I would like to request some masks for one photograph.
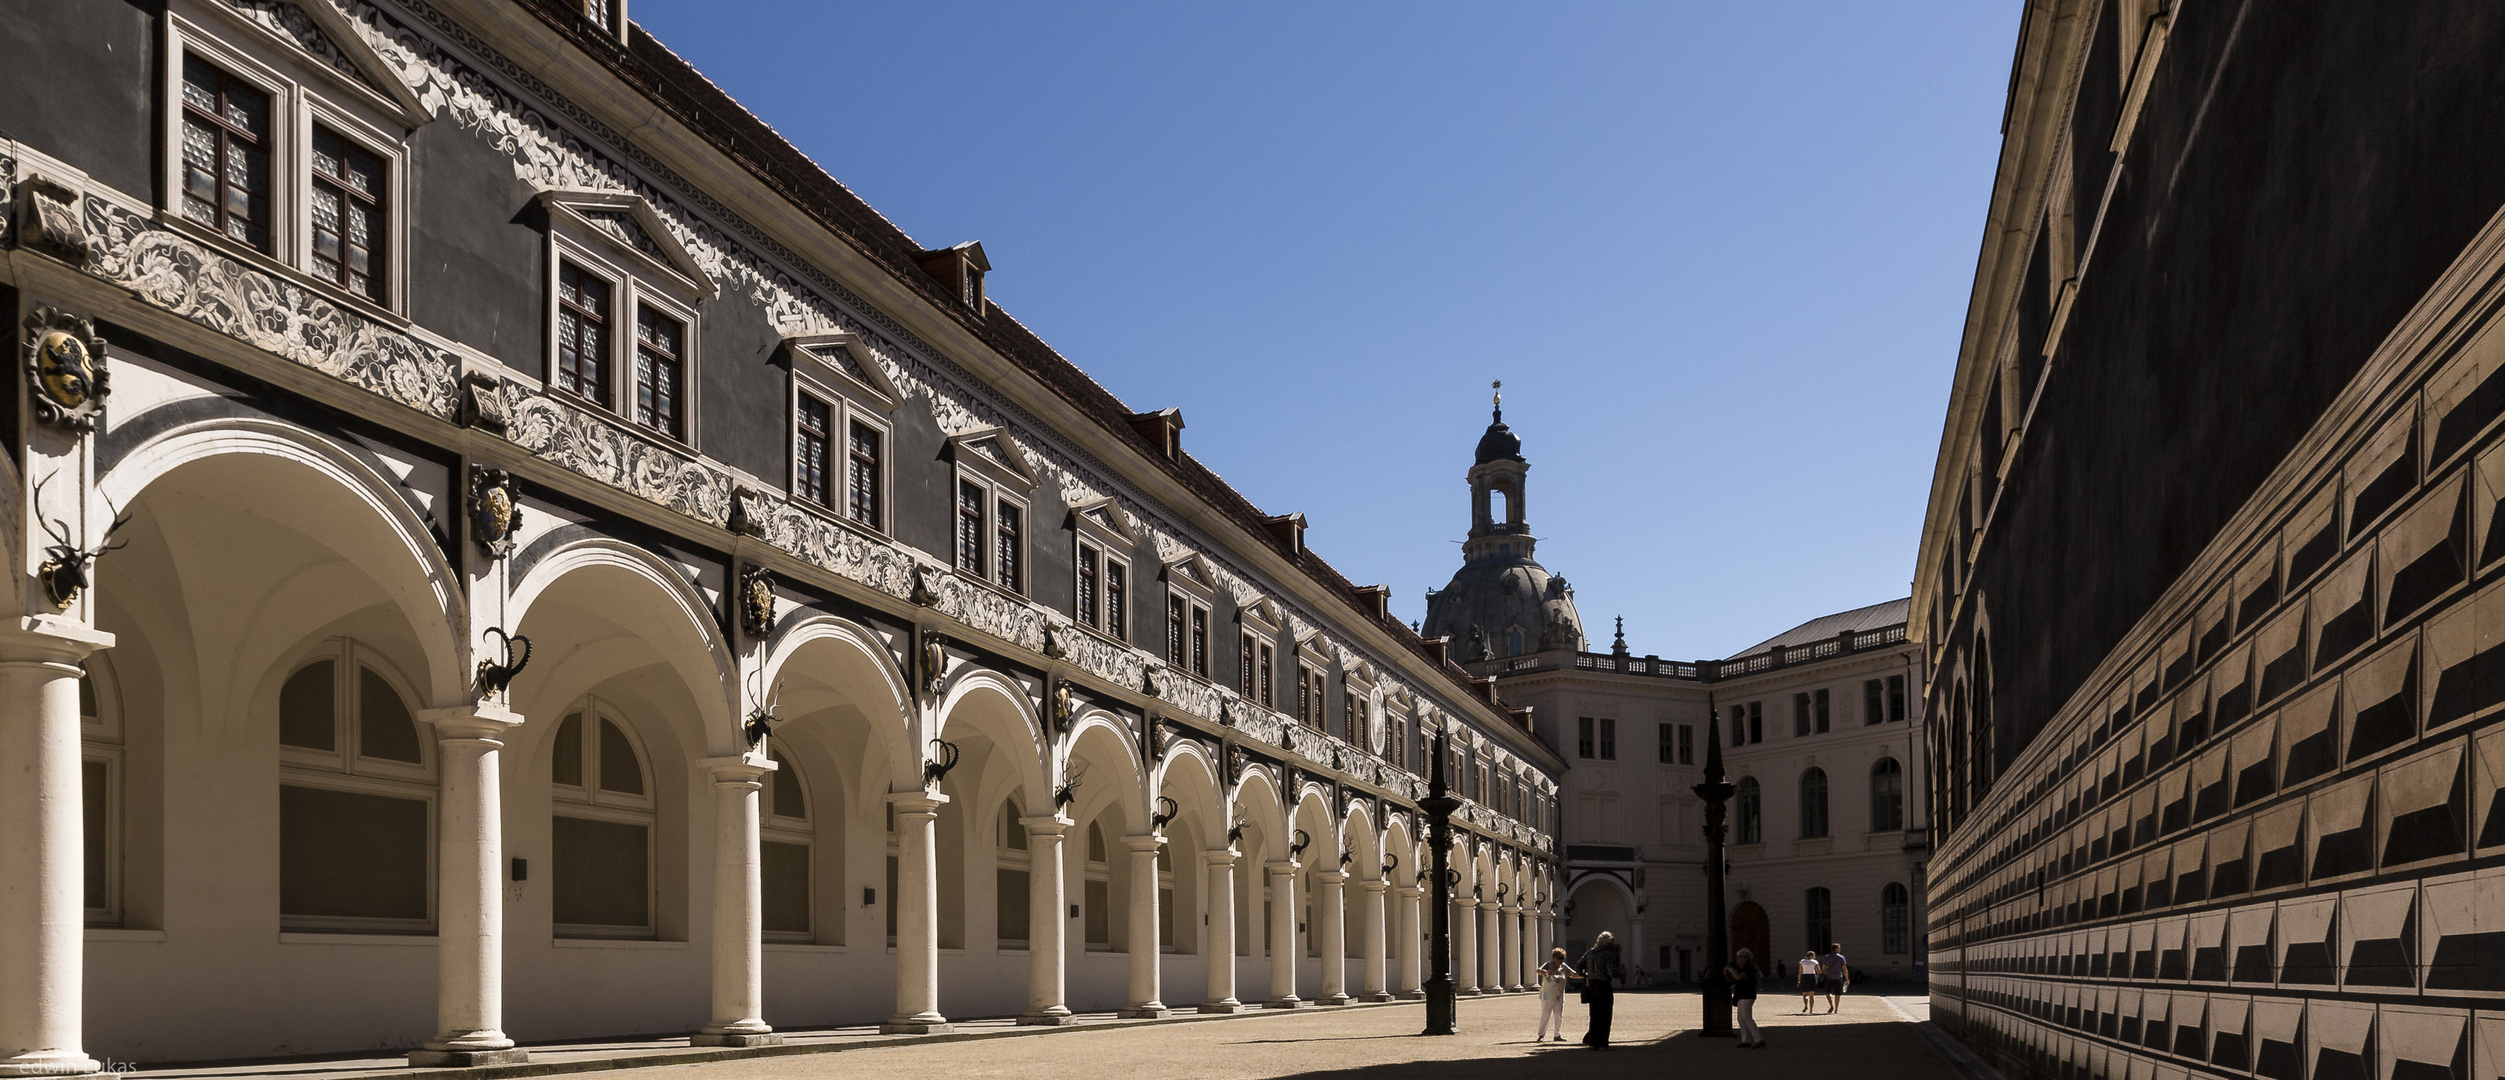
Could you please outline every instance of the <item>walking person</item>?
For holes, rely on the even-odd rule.
[[[1563,1001],[1566,984],[1578,974],[1568,965],[1566,951],[1561,947],[1553,949],[1549,960],[1537,969],[1540,989],[1541,1012],[1535,1043],[1549,1041],[1553,1027],[1553,1040],[1563,1043]]]
[[[1753,1017],[1753,1010],[1757,996],[1757,972],[1751,950],[1743,948],[1737,951],[1733,964],[1724,968],[1723,975],[1732,988],[1732,995],[1741,1041],[1735,1045],[1741,1048],[1763,1048],[1765,1043]]]
[[[1828,1014],[1836,1012],[1842,995],[1849,986],[1849,968],[1839,943],[1831,943],[1829,952],[1820,958],[1820,982],[1829,1002]]]
[[[1618,947],[1611,932],[1603,931],[1596,936],[1595,943],[1580,960],[1583,988],[1582,1001],[1589,1006],[1590,1026],[1582,1043],[1594,1049],[1608,1049],[1614,1008],[1615,983],[1623,974]]]
[[[1807,951],[1797,963],[1796,988],[1802,995],[1801,1014],[1809,1014],[1813,1009],[1820,982],[1822,965],[1815,948]]]

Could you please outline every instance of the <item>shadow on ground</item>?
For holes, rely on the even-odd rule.
[[[1513,1080],[1526,1075],[1567,1075],[1594,1080],[1713,1075],[1719,1080],[1798,1080],[1844,1068],[1857,1080],[1942,1080],[1955,1074],[1922,1040],[1910,1023],[1862,1022],[1766,1029],[1766,1049],[1739,1049],[1734,1038],[1711,1038],[1684,1031],[1666,1035],[1626,1032],[1606,1051],[1591,1051],[1572,1041],[1534,1046],[1528,1038],[1495,1044],[1482,1055],[1283,1074],[1329,1080]],[[1249,1044],[1274,1040],[1246,1039],[1230,1042]]]

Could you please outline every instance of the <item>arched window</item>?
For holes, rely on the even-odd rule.
[[[557,935],[563,937],[651,937],[655,933],[653,854],[656,803],[644,757],[630,730],[601,702],[594,701],[561,719],[553,739],[551,774],[555,807],[552,824],[553,912]]]
[[[1888,883],[1882,890],[1882,953],[1890,955],[1908,954],[1910,943],[1909,894],[1907,887],[1900,883]]]
[[[1520,627],[1508,628],[1507,635],[1507,656],[1520,655],[1523,651],[1523,634]]]
[[[282,683],[278,705],[280,755],[279,824],[281,925],[292,930],[423,933],[431,930],[434,892],[431,880],[433,757],[406,703],[401,683],[372,651],[350,640],[327,642]]]
[[[1822,886],[1807,890],[1804,899],[1805,921],[1805,933],[1808,948],[1823,953],[1835,942],[1832,915],[1831,893]]]
[[[1030,939],[1031,929],[1031,858],[1029,854],[1027,831],[1022,823],[1023,811],[1015,799],[1007,799],[1001,806],[995,831],[996,861],[996,933],[999,948],[1026,948]]]
[[[1084,938],[1085,948],[1092,950],[1111,950],[1111,900],[1109,860],[1106,839],[1099,822],[1091,822],[1088,828],[1083,890]]]
[[[1871,772],[1871,830],[1875,832],[1898,831],[1903,828],[1903,781],[1901,765],[1896,759],[1890,757],[1881,759],[1873,765]]]
[[[1760,786],[1754,777],[1744,777],[1737,782],[1734,800],[1735,844],[1754,844],[1762,842],[1762,812]]]
[[[1805,839],[1828,836],[1828,787],[1826,774],[1820,768],[1812,767],[1803,773],[1800,782],[1800,836]]]
[[[812,865],[813,830],[806,784],[790,760],[778,752],[771,753],[777,769],[763,778],[764,790],[761,794],[761,870],[763,929],[766,939],[793,942],[813,942]]]

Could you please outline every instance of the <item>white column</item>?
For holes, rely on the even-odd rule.
[[[1301,949],[1296,931],[1298,910],[1296,902],[1295,877],[1299,867],[1292,860],[1267,863],[1271,886],[1271,917],[1268,938],[1271,965],[1270,995],[1265,1004],[1266,1008],[1290,1009],[1308,1004],[1296,995],[1296,969]]]
[[[892,793],[889,797],[896,809],[899,852],[897,894],[890,901],[897,904],[897,1003],[895,1015],[880,1027],[884,1034],[946,1033],[954,1030],[937,1007],[937,914],[935,820],[938,807],[949,802],[947,796],[923,791]]]
[[[1425,946],[1420,928],[1421,918],[1422,891],[1412,886],[1402,886],[1397,889],[1396,921],[1395,932],[1401,935],[1398,996],[1406,1001],[1423,998],[1423,967]]]
[[[1515,939],[1518,945],[1516,964],[1517,984],[1527,990],[1536,989],[1535,973],[1541,960],[1538,954],[1536,940],[1533,933],[1531,907],[1527,904],[1520,904],[1514,910],[1514,927]]]
[[[421,711],[418,718],[431,724],[439,743],[438,934],[438,1034],[408,1055],[411,1065],[421,1067],[468,1066],[519,1063],[529,1058],[502,1029],[502,938],[504,865],[500,790],[501,735],[523,719],[499,703]]]
[[[1506,963],[1502,961],[1506,951],[1498,938],[1503,934],[1503,924],[1495,915],[1495,900],[1479,900],[1478,905],[1478,988],[1496,996],[1506,991]]]
[[[1321,982],[1318,1003],[1325,1005],[1346,1005],[1352,1000],[1346,992],[1346,965],[1345,872],[1335,870],[1317,875],[1319,886],[1315,904],[1321,938],[1318,951],[1321,955]]]
[[[1362,902],[1361,952],[1363,957],[1361,999],[1371,1003],[1391,1000],[1387,984],[1386,928],[1388,882],[1378,879],[1361,880]]]
[[[84,833],[78,691],[81,663],[91,651],[111,647],[115,638],[70,620],[41,616],[19,619],[0,634],[0,788],[0,1076],[96,1073],[101,1065],[83,1051]]]
[[[1464,896],[1454,898],[1450,925],[1452,936],[1453,976],[1457,994],[1472,995],[1480,993],[1477,964],[1475,900]]]
[[[690,1038],[694,1046],[756,1046],[780,1043],[782,1039],[762,1018],[762,907],[759,803],[762,776],[776,768],[768,755],[752,751],[735,757],[707,759],[703,762],[714,779],[716,812],[713,906],[712,1020]]]
[[[1029,1006],[1016,1022],[1028,1026],[1057,1026],[1073,1023],[1075,1018],[1066,1003],[1066,895],[1063,841],[1071,823],[1055,815],[1021,817],[1028,841],[1030,863],[1029,916]]]
[[[1244,1007],[1235,995],[1236,965],[1235,918],[1234,914],[1235,886],[1233,870],[1239,854],[1230,848],[1205,851],[1203,857],[1207,867],[1207,895],[1208,901],[1206,947],[1207,967],[1207,996],[1197,1011],[1210,1014],[1229,1014],[1241,1011]]]
[[[1125,841],[1131,852],[1129,934],[1129,1005],[1119,1014],[1126,1018],[1162,1018],[1169,1014],[1161,999],[1161,968],[1162,952],[1158,922],[1159,895],[1157,858],[1164,839],[1153,834],[1126,836]]]

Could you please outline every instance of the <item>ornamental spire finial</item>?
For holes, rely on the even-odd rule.
[[[1502,396],[1501,392],[1502,384],[1501,380],[1494,380],[1491,384],[1493,392],[1493,417],[1495,421],[1501,423],[1501,412]]]

